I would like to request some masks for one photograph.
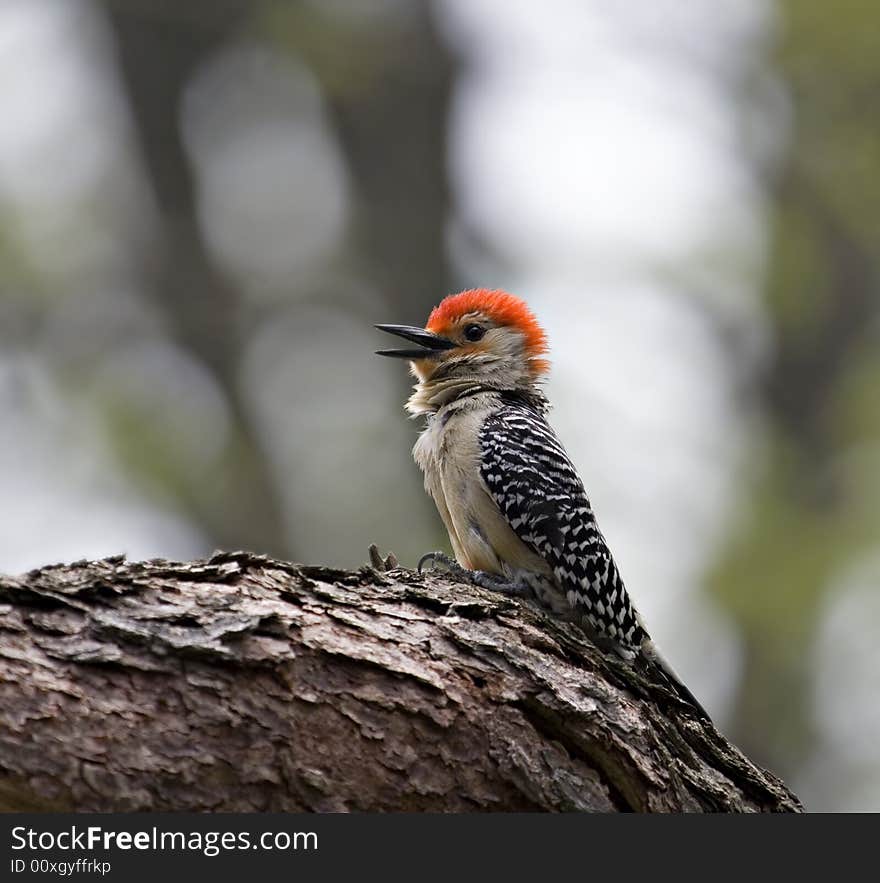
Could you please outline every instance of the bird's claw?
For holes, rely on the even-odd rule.
[[[463,579],[468,579],[470,572],[464,568],[454,559],[442,552],[433,552],[427,553],[421,557],[417,565],[417,570],[420,574],[423,572],[425,564],[429,562],[433,565],[440,564],[451,574]]]
[[[393,552],[389,552],[387,556],[383,558],[376,544],[370,544],[369,549],[370,565],[376,570],[380,572],[386,572],[394,569],[398,567],[399,563],[397,558]]]
[[[501,575],[478,570],[469,570],[444,553],[440,552],[432,552],[422,556],[417,565],[418,572],[422,573],[425,562],[440,563],[446,569],[447,573],[462,582],[510,596],[530,598],[532,594],[528,586],[507,582]]]

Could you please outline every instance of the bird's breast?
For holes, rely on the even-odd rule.
[[[481,476],[481,457],[480,432],[483,423],[491,410],[474,408],[447,416],[440,412],[423,431],[414,449],[415,459],[424,473],[426,490],[434,500],[448,533],[457,561],[467,568],[501,574],[512,580],[529,573],[547,575],[552,571],[543,559],[523,543],[511,527],[492,497]]]

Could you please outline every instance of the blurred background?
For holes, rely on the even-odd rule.
[[[264,0],[0,0],[0,570],[14,573],[47,563],[125,552],[131,557],[189,558],[238,547],[314,563],[360,565],[373,541],[408,565],[448,541],[409,454],[419,428],[402,410],[410,382],[403,365],[372,356],[386,341],[372,322],[420,324],[443,294],[471,286],[504,287],[526,298],[550,332],[552,420],[583,476],[626,581],[660,645],[727,734],[755,759],[782,775],[812,810],[880,810],[880,117],[880,10],[867,0],[652,0],[435,0]]]

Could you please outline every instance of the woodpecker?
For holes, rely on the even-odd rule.
[[[450,295],[432,310],[425,328],[382,324],[374,327],[412,342],[416,347],[376,351],[378,355],[406,359],[417,384],[405,407],[411,416],[427,418],[412,453],[448,532],[455,560],[438,551],[423,556],[418,570],[427,562],[440,563],[458,577],[487,588],[534,600],[557,616],[577,622],[599,646],[631,662],[641,657],[705,718],[709,716],[658,651],[631,599],[603,536],[580,477],[546,417],[550,404],[540,385],[549,368],[547,335],[523,300],[502,290],[473,289]]]

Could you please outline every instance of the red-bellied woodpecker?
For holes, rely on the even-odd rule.
[[[378,351],[382,355],[408,359],[417,382],[406,407],[411,414],[428,418],[413,453],[448,532],[456,561],[438,552],[424,556],[418,567],[428,560],[441,563],[459,577],[488,588],[532,598],[561,617],[578,622],[602,647],[611,648],[628,661],[638,656],[658,667],[679,693],[704,716],[705,712],[658,652],[630,598],[601,531],[581,480],[545,416],[549,403],[538,384],[548,368],[546,335],[524,302],[503,291],[475,289],[446,297],[432,312],[425,328],[380,324],[375,327],[413,342],[416,347]]]

